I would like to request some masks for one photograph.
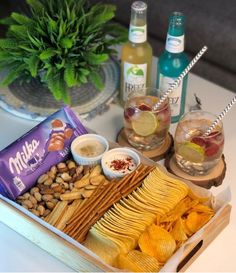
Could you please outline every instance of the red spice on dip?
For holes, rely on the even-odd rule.
[[[127,174],[130,173],[135,170],[140,163],[140,159],[138,154],[132,150],[127,148],[116,148],[104,153],[104,154],[101,162],[104,174],[108,177],[111,178],[117,178],[122,177]]]

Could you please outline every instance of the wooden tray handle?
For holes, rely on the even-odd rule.
[[[180,272],[181,270],[192,258],[201,248],[203,244],[203,240],[200,240],[192,249],[186,256],[186,257],[182,259],[182,260],[177,267],[177,272]]]

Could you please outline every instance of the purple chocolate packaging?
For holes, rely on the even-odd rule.
[[[0,152],[0,194],[6,197],[14,200],[18,196],[30,189],[36,182],[38,177],[49,170],[51,166],[63,161],[67,158],[70,153],[70,146],[72,141],[79,135],[86,134],[87,131],[75,114],[67,105],[50,116]]]

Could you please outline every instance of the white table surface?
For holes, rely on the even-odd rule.
[[[225,179],[222,185],[216,188],[211,189],[214,194],[219,193],[229,185],[232,193],[232,210],[230,223],[207,248],[188,269],[188,271],[195,272],[231,272],[236,271],[236,175],[236,125],[235,121],[236,117],[236,105],[224,119],[224,128],[226,137],[224,153],[226,158],[227,166],[227,171]],[[5,271],[44,272],[59,271],[57,272],[73,271],[73,270],[14,231],[10,229],[0,222],[0,272]],[[192,101],[194,92],[201,98],[203,109],[216,114],[220,112],[235,94],[203,79],[190,73],[189,78],[187,101]],[[21,119],[10,114],[0,108],[0,150],[6,146],[36,125],[36,122]],[[93,129],[110,140],[114,141],[118,132],[122,126],[122,108],[118,105],[112,104],[109,111],[99,116],[88,122],[82,122],[87,126]],[[174,132],[175,126],[171,125],[171,132]]]

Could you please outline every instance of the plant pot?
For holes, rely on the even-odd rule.
[[[33,79],[28,83],[22,83],[18,80],[13,83],[7,88],[0,88],[0,106],[6,110],[16,115],[27,119],[31,119],[41,121],[64,105],[64,102],[56,101],[48,88],[43,85],[39,80]],[[71,98],[71,106],[74,111],[86,119],[90,119],[99,113],[99,114],[107,110],[109,104],[118,93],[120,73],[120,69],[118,61],[111,59],[101,66],[101,73],[104,83],[104,88],[101,92],[90,83],[85,84],[78,87],[74,87],[69,90]]]

